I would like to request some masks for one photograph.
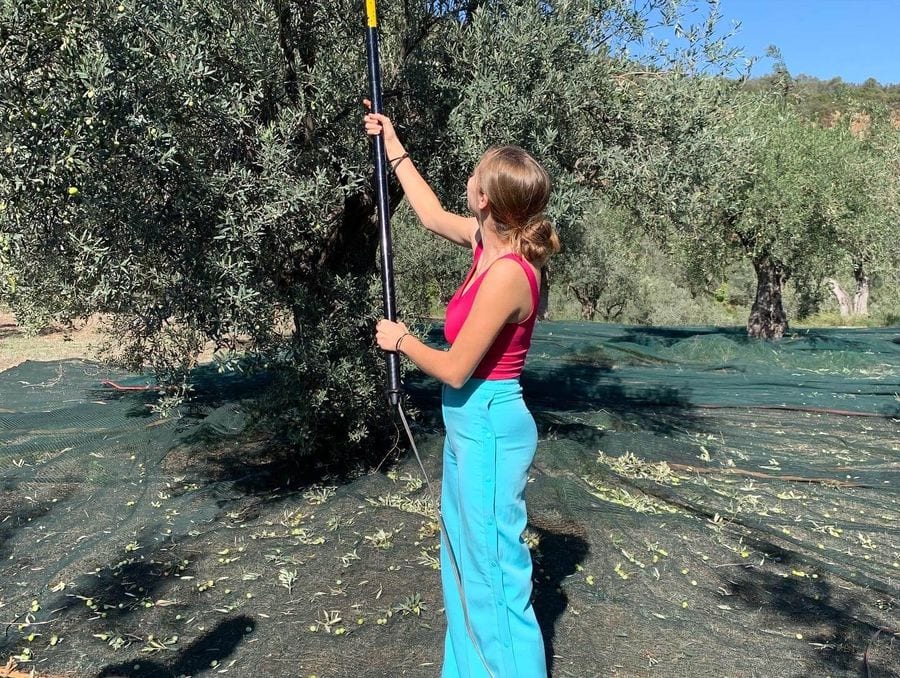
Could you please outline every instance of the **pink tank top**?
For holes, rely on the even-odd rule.
[[[526,319],[518,323],[507,323],[502,329],[471,377],[490,380],[518,378],[522,371],[530,344],[536,319],[539,300],[539,290],[535,275],[530,265],[519,255],[510,253],[500,258],[512,258],[520,264],[525,272],[530,284],[532,293],[532,311]],[[479,241],[474,251],[472,266],[465,280],[452,297],[447,306],[444,330],[445,339],[452,345],[459,333],[470,312],[479,287],[487,271],[478,276],[469,288],[462,292],[471,280],[484,248]]]

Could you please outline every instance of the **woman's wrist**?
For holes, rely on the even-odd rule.
[[[398,156],[390,158],[388,161],[392,172],[396,172],[397,168],[409,157],[409,152],[404,152]]]
[[[395,345],[395,352],[400,353],[401,351],[401,345],[405,338],[411,334],[411,333],[407,331],[402,334],[398,339]]]
[[[394,161],[405,153],[406,153],[404,146],[397,140],[393,142],[385,144],[385,153],[389,162]]]

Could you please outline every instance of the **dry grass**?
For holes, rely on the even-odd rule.
[[[27,671],[19,670],[18,664],[11,658],[9,658],[4,666],[0,666],[0,678],[55,678],[55,677],[44,674],[37,673],[34,669]],[[66,678],[64,677],[57,677],[60,678]]]
[[[103,335],[103,317],[96,315],[92,316],[85,321],[79,321],[73,330],[67,330],[61,326],[53,325],[45,328],[36,335],[28,335],[18,325],[14,316],[7,308],[0,306],[0,372],[15,366],[28,360],[41,361],[53,361],[77,358],[93,360],[99,360],[98,348],[107,337]],[[213,342],[209,342],[197,358],[197,364],[204,364],[212,361],[215,348]]]
[[[25,334],[17,324],[14,315],[4,308],[0,308],[0,371],[6,370],[28,360],[49,361],[76,358],[89,358],[94,356],[93,345],[100,344],[100,332],[101,324],[99,318],[93,317],[78,325],[74,331],[64,331],[62,327],[54,326],[46,328],[36,335],[32,336]]]

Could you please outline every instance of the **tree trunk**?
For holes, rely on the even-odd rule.
[[[537,315],[537,319],[541,321],[550,320],[549,301],[550,276],[548,267],[544,266],[541,270],[541,282],[539,300]]]
[[[788,322],[783,306],[783,291],[787,276],[782,264],[767,254],[753,258],[753,263],[757,277],[757,293],[747,325],[748,334],[752,337],[772,340],[782,338],[788,327]]]
[[[622,314],[627,305],[627,301],[618,301],[607,304],[606,307],[604,317],[607,322],[616,322]]]
[[[854,268],[854,277],[856,281],[856,291],[852,299],[848,293],[843,289],[837,280],[830,278],[825,280],[838,300],[841,318],[847,318],[854,316],[863,316],[868,315],[868,302],[870,287],[869,277],[866,273],[862,264],[857,264]]]
[[[836,298],[839,305],[840,315],[843,318],[849,317],[851,313],[851,301],[848,294],[841,286],[837,280],[829,278],[824,281],[828,284]]]
[[[862,264],[856,264],[854,271],[854,275],[857,285],[857,289],[854,296],[852,308],[854,315],[868,315],[869,281],[869,277],[866,273]]]
[[[597,305],[595,300],[595,296],[590,293],[590,291],[586,291],[569,284],[568,287],[578,301],[581,307],[581,318],[586,321],[593,321],[597,312]]]

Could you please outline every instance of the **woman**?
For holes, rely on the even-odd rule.
[[[558,237],[544,215],[550,192],[550,180],[545,170],[525,151],[513,145],[488,149],[467,182],[467,200],[472,218],[448,213],[410,160],[387,117],[370,113],[364,117],[368,135],[384,134],[385,152],[410,204],[426,229],[474,251],[470,273],[448,304],[444,331],[451,348],[445,352],[428,346],[409,333],[404,324],[381,319],[375,335],[381,349],[403,353],[419,368],[443,383],[442,410],[447,433],[444,447],[441,505],[446,540],[441,551],[441,575],[448,626],[445,641],[442,678],[542,678],[547,676],[543,642],[531,603],[531,555],[522,537],[527,518],[523,494],[537,442],[536,425],[524,402],[518,379],[529,347],[539,301],[540,267],[559,247]]]

